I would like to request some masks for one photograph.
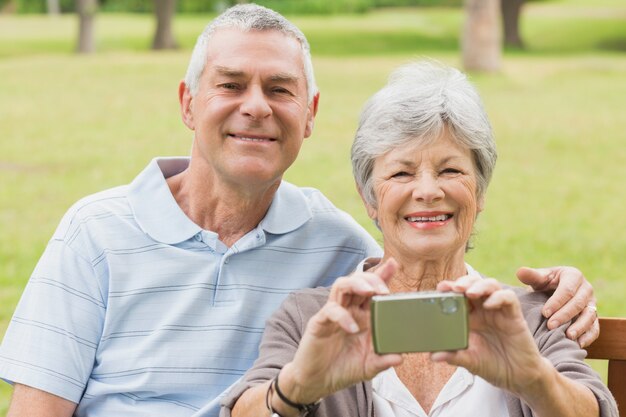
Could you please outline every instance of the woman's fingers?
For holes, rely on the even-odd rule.
[[[476,299],[486,297],[499,290],[502,288],[500,283],[496,280],[492,278],[488,278],[482,279],[472,282],[470,286],[465,290],[465,294],[468,298],[472,299]]]
[[[360,329],[355,319],[349,311],[340,305],[334,302],[328,302],[320,312],[322,315],[321,320],[321,324],[328,323],[334,323],[347,333],[352,334],[358,333]]]
[[[473,275],[466,275],[454,281],[446,281],[440,282],[436,289],[439,291],[450,291],[465,294],[468,299],[475,300],[487,297],[494,292],[500,290],[502,287],[498,281],[492,278],[483,278]]]
[[[495,291],[488,296],[483,303],[483,308],[487,310],[501,310],[508,309],[511,311],[515,311],[515,309],[519,308],[519,303],[517,298],[515,294],[512,290],[504,289],[500,289]]]
[[[393,258],[388,258],[385,262],[378,267],[373,273],[385,282],[385,285],[388,284],[391,279],[397,270],[398,269],[398,265],[397,261]]]
[[[336,280],[331,289],[330,300],[335,301],[339,304],[344,306],[353,305],[360,305],[376,294],[388,294],[389,290],[387,284],[394,274],[397,269],[397,262],[393,259],[389,259],[373,272],[363,272],[355,273],[347,277],[342,277]]]
[[[363,278],[363,274],[355,274],[348,277],[343,277],[336,280],[331,289],[329,300],[344,306],[353,304],[353,296],[371,297],[372,295],[376,294],[376,289],[368,280]]]
[[[374,355],[371,359],[371,368],[368,373],[372,377],[385,370],[393,366],[397,366],[401,364],[403,360],[402,354],[386,354],[384,355]]]
[[[459,293],[463,293],[472,285],[477,282],[482,280],[482,278],[478,276],[474,275],[465,275],[453,281],[447,281],[449,280],[439,282],[436,288],[439,291],[451,291]]]
[[[443,351],[441,352],[434,352],[430,354],[430,359],[434,362],[446,362],[452,365],[458,365],[464,362],[458,358],[461,351]]]

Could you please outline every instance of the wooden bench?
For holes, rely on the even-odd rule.
[[[588,353],[587,359],[599,359],[608,360],[608,379],[607,384],[609,389],[612,393],[618,405],[620,417],[626,417],[626,318],[621,318],[599,317],[600,327],[600,336],[593,344],[586,349]]]

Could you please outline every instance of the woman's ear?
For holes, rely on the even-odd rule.
[[[483,193],[482,195],[478,196],[477,201],[477,214],[483,211],[485,204],[485,194]]]

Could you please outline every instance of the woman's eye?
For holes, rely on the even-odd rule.
[[[409,173],[404,171],[400,171],[400,172],[395,173],[391,175],[391,178],[396,178],[405,177],[410,175]]]
[[[458,174],[463,173],[459,170],[454,168],[446,168],[441,171],[442,174]]]

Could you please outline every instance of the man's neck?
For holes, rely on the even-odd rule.
[[[198,175],[191,165],[188,169],[167,179],[168,186],[178,204],[186,215],[195,223],[204,229],[217,233],[221,242],[230,247],[242,237],[257,226],[266,214],[274,195],[280,184],[280,180],[264,187],[239,187],[216,180],[214,176]]]

